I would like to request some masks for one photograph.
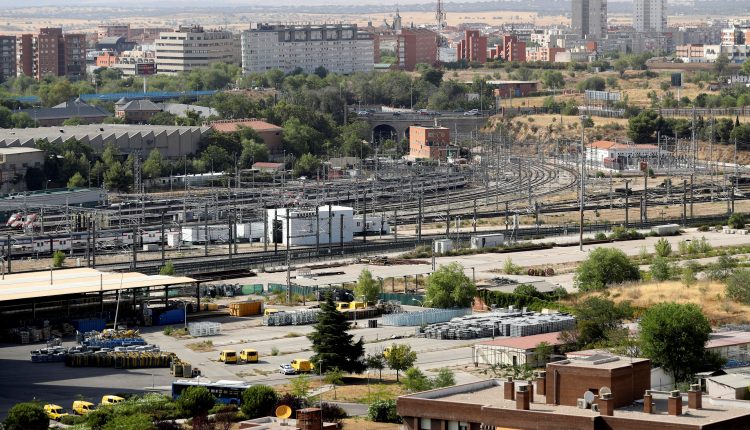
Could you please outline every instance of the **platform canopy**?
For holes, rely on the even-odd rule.
[[[20,273],[14,274],[5,274],[0,281],[0,302],[38,298],[45,298],[64,295],[93,293],[151,287],[165,287],[173,285],[193,283],[197,280],[187,277],[181,277],[157,275],[147,275],[136,272],[105,272],[89,268],[73,268]]]

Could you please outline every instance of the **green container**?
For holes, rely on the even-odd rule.
[[[247,285],[243,285],[241,289],[242,294],[245,295],[258,295],[263,293],[263,285],[261,284],[249,284]]]

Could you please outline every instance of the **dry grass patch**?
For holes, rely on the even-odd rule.
[[[213,342],[210,340],[206,340],[204,341],[197,342],[186,344],[185,346],[190,349],[197,352],[210,352],[215,350],[213,346]]]
[[[393,423],[382,423],[369,421],[363,418],[356,417],[354,418],[347,418],[342,421],[342,429],[345,430],[399,430],[402,425]]]
[[[750,323],[750,306],[740,304],[727,299],[724,294],[725,290],[724,284],[711,281],[700,281],[691,287],[685,287],[680,281],[667,281],[659,283],[652,282],[612,287],[608,289],[609,297],[616,302],[628,300],[637,308],[646,308],[660,302],[693,303],[700,306],[705,315],[713,325],[731,323]],[[593,293],[592,295],[601,295],[601,293]]]

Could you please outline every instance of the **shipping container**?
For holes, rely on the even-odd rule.
[[[185,313],[184,309],[175,309],[171,310],[168,310],[160,313],[157,320],[157,325],[165,325],[176,324],[185,322]]]
[[[106,321],[103,319],[80,319],[76,320],[72,320],[72,324],[79,332],[84,333],[92,331],[98,331],[100,332],[104,330],[106,326]]]
[[[232,316],[237,316],[241,317],[255,315],[261,315],[262,311],[262,301],[257,300],[255,301],[237,302],[233,302],[229,304],[230,314]]]

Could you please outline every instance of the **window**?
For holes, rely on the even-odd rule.
[[[427,418],[420,418],[419,429],[422,430],[431,430],[431,419]]]

